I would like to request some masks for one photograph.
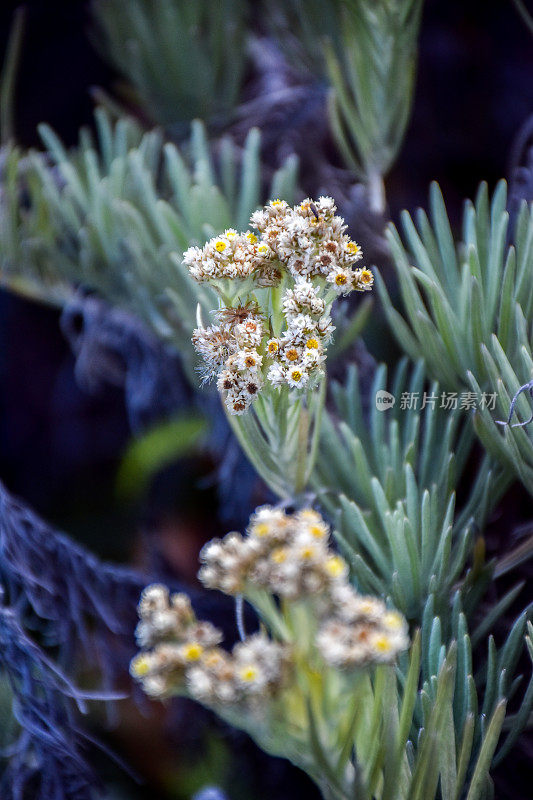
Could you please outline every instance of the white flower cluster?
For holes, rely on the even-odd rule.
[[[221,648],[222,633],[211,624],[197,619],[186,594],[170,594],[167,588],[158,584],[147,587],[142,594],[138,609],[140,620],[135,634],[141,651],[131,662],[130,671],[148,695],[160,698],[175,694],[187,695],[221,712],[231,706],[232,711],[284,714],[291,697],[302,690],[301,677],[297,672],[303,659],[317,668],[343,670],[348,680],[355,670],[374,664],[391,663],[409,643],[405,618],[378,599],[359,595],[348,582],[346,562],[329,548],[329,528],[318,513],[308,508],[291,515],[279,509],[266,506],[258,509],[251,519],[247,537],[232,533],[207,545],[202,554],[204,565],[198,575],[206,585],[233,595],[241,593],[259,608],[265,628],[235,645],[231,653]]]
[[[209,240],[203,248],[191,247],[184,253],[183,260],[193,278],[199,282],[229,279],[238,279],[243,280],[252,276],[259,286],[271,285],[279,281],[280,275],[272,263],[272,253],[264,242],[260,242],[253,232],[239,233],[233,229],[227,229],[223,234]]]
[[[354,290],[364,291],[371,288],[373,281],[372,273],[367,270],[353,268],[362,257],[360,247],[345,234],[346,226],[342,217],[335,215],[336,207],[332,197],[321,197],[315,202],[308,198],[292,209],[286,202],[278,200],[271,201],[265,208],[254,213],[251,218],[251,224],[260,232],[262,241],[297,281],[318,278],[325,279],[338,294],[346,294]]]
[[[316,644],[325,661],[334,667],[347,669],[373,663],[391,663],[409,644],[407,625],[405,619],[398,611],[388,610],[383,602],[376,598],[357,595],[351,586],[343,586],[334,588],[332,595],[332,616],[322,623],[317,635]]]
[[[331,590],[333,586],[346,583],[348,569],[346,563],[328,547],[329,529],[319,514],[311,509],[305,509],[293,515],[288,515],[281,509],[265,506],[258,509],[252,517],[246,537],[236,533],[230,533],[221,540],[213,540],[204,547],[200,557],[204,564],[199,573],[200,580],[209,588],[215,588],[232,595],[245,593],[249,586],[259,586],[278,596],[292,599]]]
[[[261,368],[263,357],[259,349],[264,336],[264,329],[256,309],[252,307],[243,307],[235,310],[235,314],[230,316],[223,311],[219,312],[220,324],[195,330],[192,339],[195,348],[204,358],[204,379],[208,380],[217,376],[217,387],[224,395],[228,410],[234,414],[242,414],[258,394],[263,385],[264,380]]]
[[[201,557],[204,564],[198,575],[205,585],[232,595],[240,594],[253,596],[258,587],[275,596],[292,601],[313,599],[313,613],[318,621],[316,646],[327,663],[340,668],[352,668],[378,662],[391,662],[408,646],[407,625],[401,614],[390,610],[378,599],[359,595],[348,582],[348,569],[344,560],[329,548],[329,528],[319,514],[311,509],[304,509],[293,515],[287,515],[283,510],[265,506],[257,510],[250,523],[247,537],[233,532],[221,540],[212,540],[202,551]]]
[[[133,677],[141,682],[145,692],[154,697],[163,697],[173,694],[187,694],[206,705],[241,704],[252,706],[263,702],[281,686],[287,669],[285,648],[262,634],[257,634],[236,645],[231,654],[218,646],[222,640],[222,633],[209,623],[197,620],[186,595],[178,594],[169,595],[168,588],[155,583],[144,590],[138,608],[140,619],[136,633],[138,644],[144,649],[131,661],[130,670]]]
[[[222,293],[226,281],[239,280],[239,301],[248,296],[248,302],[235,308],[226,306],[219,310],[219,324],[195,330],[192,342],[205,361],[204,379],[217,378],[217,386],[224,395],[227,408],[231,414],[243,414],[266,383],[275,387],[287,386],[299,389],[310,386],[322,376],[327,347],[334,329],[328,312],[335,297],[355,290],[366,291],[372,289],[373,277],[369,270],[355,268],[362,256],[359,246],[347,236],[343,219],[335,215],[336,208],[331,198],[321,197],[315,204],[310,198],[295,207],[277,199],[251,216],[251,222],[259,232],[260,238],[250,232],[240,234],[231,229],[209,241],[203,248],[189,248],[184,255],[184,262],[195,280],[211,282]],[[262,295],[254,296],[254,290],[266,286],[279,286],[283,290],[280,309],[273,293],[266,301]]]

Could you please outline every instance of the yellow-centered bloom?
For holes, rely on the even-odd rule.
[[[333,577],[337,577],[341,575],[344,571],[345,567],[345,563],[343,559],[339,556],[333,556],[328,558],[325,564],[325,567],[328,573]]]
[[[280,564],[285,562],[287,558],[287,550],[282,547],[278,547],[273,550],[271,554],[271,558],[275,563]]]
[[[190,642],[184,646],[183,651],[183,656],[187,662],[191,662],[198,661],[201,657],[204,651],[204,649],[202,645],[196,642]]]
[[[375,650],[380,653],[386,653],[390,652],[391,648],[391,641],[386,635],[382,635],[375,638],[374,644]]]
[[[258,671],[256,667],[252,665],[247,665],[241,669],[240,673],[240,677],[242,681],[248,682],[252,682],[256,680],[258,676]]]
[[[130,668],[132,675],[138,678],[141,678],[147,675],[150,669],[149,660],[142,654],[140,654],[132,660]]]

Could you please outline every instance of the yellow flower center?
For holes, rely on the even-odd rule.
[[[375,604],[370,600],[368,601],[364,601],[360,604],[359,609],[363,614],[370,614],[374,612],[375,610]]]
[[[251,232],[247,232],[246,237],[250,242],[250,243],[254,244],[257,243],[258,239],[256,235]]]
[[[309,527],[309,533],[315,538],[319,539],[324,538],[326,534],[326,530],[324,526],[318,524],[314,524]]]
[[[298,382],[302,379],[302,373],[299,369],[296,369],[292,370],[291,375],[293,381]]]
[[[354,254],[358,254],[360,251],[360,247],[356,242],[350,241],[347,245],[347,249],[350,253]]]
[[[228,245],[223,241],[220,240],[215,243],[215,249],[220,253],[224,251]]]
[[[306,343],[306,347],[309,349],[318,349],[319,345],[318,340],[315,338],[309,338]]]
[[[288,349],[285,354],[288,361],[294,361],[298,359],[298,351],[294,348],[293,348]]]
[[[198,661],[201,657],[204,651],[203,646],[196,642],[192,642],[185,645],[183,650],[183,654],[186,661],[191,662]]]
[[[275,207],[276,206],[280,206],[282,203],[283,202],[279,199],[274,199],[276,200],[271,201],[271,205]]]
[[[268,535],[270,531],[269,525],[264,522],[259,522],[254,525],[252,530],[255,535],[261,537]]]
[[[252,682],[256,680],[258,676],[258,672],[257,668],[253,665],[248,665],[241,669],[240,674],[241,679],[246,682]]]
[[[388,653],[391,649],[391,643],[389,638],[385,636],[380,636],[375,639],[374,644],[376,651],[382,653]]]
[[[287,553],[286,549],[282,547],[278,547],[273,550],[271,554],[271,558],[275,563],[280,564],[285,562],[287,557]]]
[[[345,567],[345,562],[341,557],[337,556],[331,556],[326,562],[325,566],[327,571],[332,577],[336,577],[340,576],[343,572]]]
[[[335,276],[335,284],[339,286],[344,286],[347,282],[347,278],[345,274],[344,273],[340,273]]]
[[[388,627],[392,629],[399,630],[403,625],[403,619],[400,613],[394,611],[390,611],[385,614],[383,620],[384,624]]]
[[[315,548],[311,546],[303,547],[300,553],[302,559],[305,560],[309,560],[313,558],[316,552]]]
[[[131,670],[133,675],[137,677],[143,677],[149,672],[150,668],[149,662],[147,658],[143,655],[139,655],[134,658],[131,664]]]
[[[256,359],[252,356],[247,356],[245,359],[245,365],[248,367],[252,367],[256,365]]]
[[[228,238],[234,238],[237,234],[238,233],[234,230],[230,229],[225,231],[225,236]]]
[[[277,342],[276,341],[272,341],[268,343],[268,352],[272,354],[277,352],[279,348],[279,346]]]
[[[257,248],[257,252],[261,254],[265,254],[266,253],[268,249],[267,245],[263,244]]]
[[[360,274],[360,278],[363,283],[367,284],[372,282],[373,280],[373,276],[370,270],[362,270]]]

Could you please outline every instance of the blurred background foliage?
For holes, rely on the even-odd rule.
[[[531,135],[533,50],[528,28],[510,4],[384,0],[233,2],[28,0],[16,23],[11,2],[0,9],[4,64],[1,97],[0,269],[4,285],[0,298],[0,474],[10,489],[94,554],[133,566],[145,577],[129,575],[133,592],[147,575],[195,590],[196,558],[203,541],[244,523],[257,503],[271,499],[235,445],[213,395],[199,394],[189,336],[199,301],[206,317],[214,302],[207,289],[193,284],[181,267],[180,252],[231,225],[243,229],[253,208],[274,195],[291,201],[322,192],[333,195],[370,263],[378,266],[381,301],[341,309],[331,367],[332,385],[315,478],[318,503],[331,515],[358,587],[390,597],[422,630],[424,691],[430,697],[453,636],[459,641],[455,716],[477,713],[477,692],[485,694],[485,716],[506,696],[511,711],[503,726],[509,746],[530,713],[533,689],[510,674],[531,671],[524,649],[524,582],[531,578],[532,430],[501,428],[516,388],[531,379],[532,215],[519,201],[533,199]],[[145,782],[140,787],[96,747],[84,752],[104,781],[110,798],[188,798],[208,782],[225,786],[232,799],[313,795],[314,787],[282,761],[267,759],[243,735],[228,731],[199,708],[175,704],[142,717],[132,703],[123,703],[119,725],[110,733],[97,706],[88,726],[132,765]],[[375,412],[374,392],[498,391],[497,411],[448,413],[434,409]],[[527,799],[524,780],[531,749],[527,737],[494,774],[496,798]],[[55,658],[59,644],[56,628],[43,628],[38,605],[31,636]],[[68,735],[76,716],[56,687],[47,709],[62,711],[55,723]],[[29,671],[13,673],[0,692],[1,720]],[[35,654],[4,615],[3,640],[31,659]],[[2,533],[10,549],[29,521],[26,513]],[[66,550],[60,563],[77,564],[85,581],[84,556]],[[527,394],[516,406],[522,420],[530,416]],[[427,206],[427,187],[434,178],[428,215],[414,209]],[[42,530],[30,515],[34,528],[54,542],[54,529]],[[475,726],[478,744],[486,722],[482,715]],[[36,691],[31,712],[44,708]],[[211,615],[218,608],[202,595]],[[231,625],[226,606],[217,612]],[[35,659],[31,670],[48,669]]]

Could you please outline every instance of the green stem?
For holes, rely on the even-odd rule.
[[[244,418],[230,414],[226,409],[226,415],[229,423],[240,445],[248,459],[256,471],[263,479],[272,490],[276,494],[282,499],[288,499],[291,495],[288,487],[283,483],[283,479],[267,466],[270,454],[266,442],[261,440],[259,432],[255,435],[251,437],[250,421],[244,422]],[[249,411],[247,415],[253,414]]]
[[[306,485],[309,431],[309,409],[305,407],[302,402],[302,406],[299,414],[298,427],[298,436],[296,450],[296,464],[294,486],[294,494],[297,495],[304,491]]]
[[[326,380],[324,375],[318,387],[307,393],[307,397],[301,397],[291,401],[289,394],[282,389],[280,394],[267,391],[256,400],[253,407],[242,416],[233,415],[226,409],[228,421],[250,463],[271,489],[282,499],[294,498],[304,492],[309,481],[317,456],[322,413],[325,399]]]
[[[369,205],[370,209],[375,213],[381,215],[384,213],[386,205],[385,190],[382,176],[379,172],[372,170],[368,172],[367,182],[367,186]]]
[[[326,374],[324,370],[324,375],[320,383],[318,394],[315,401],[315,405],[313,417],[313,429],[311,443],[307,463],[307,469],[305,479],[306,486],[311,477],[316,461],[320,436],[323,409],[325,404],[326,384]]]

